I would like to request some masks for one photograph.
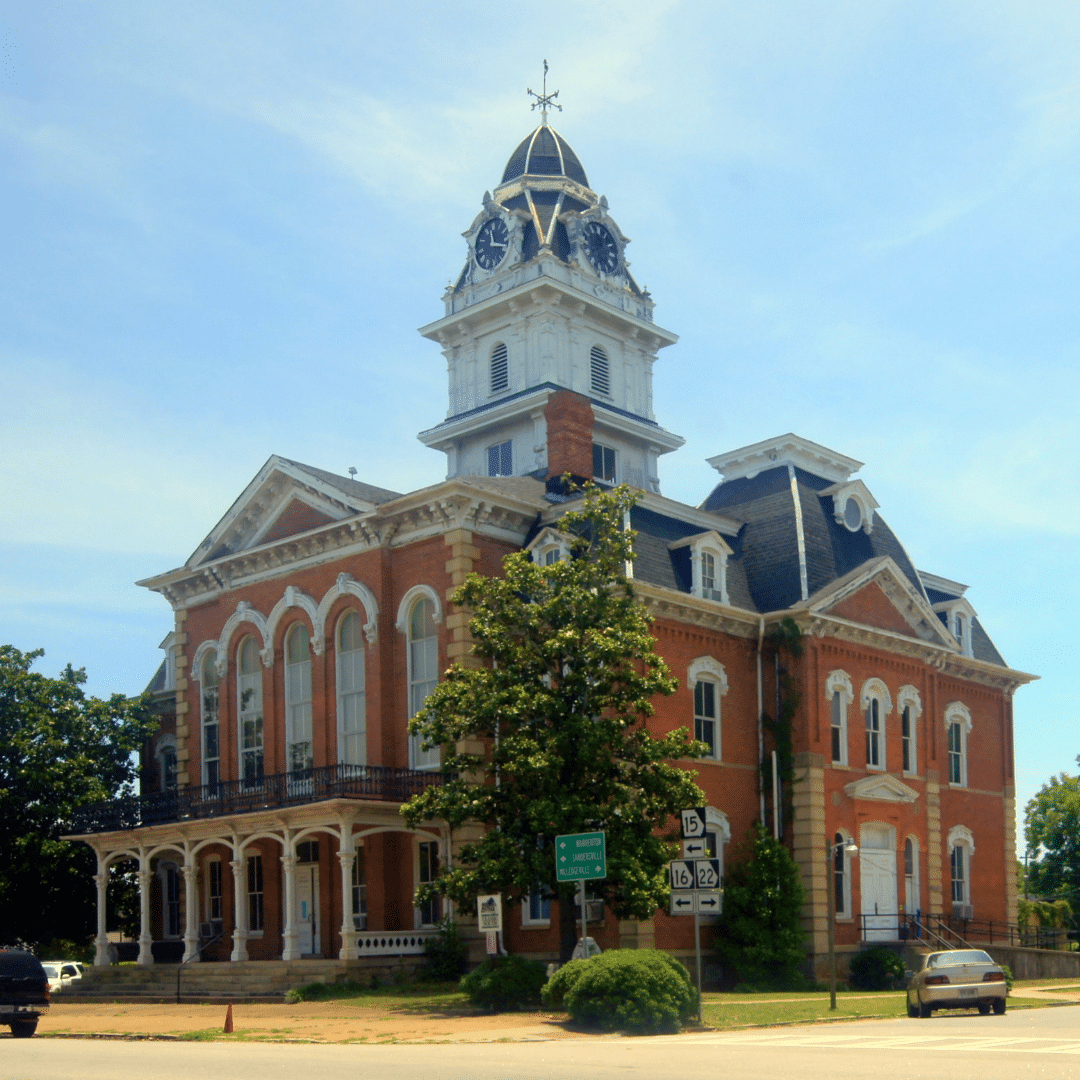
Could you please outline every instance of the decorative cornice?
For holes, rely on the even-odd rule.
[[[845,785],[844,790],[847,795],[854,800],[870,800],[903,803],[914,803],[919,797],[919,793],[888,773],[866,777]]]

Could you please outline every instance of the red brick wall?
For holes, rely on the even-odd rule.
[[[560,476],[565,473],[586,478],[593,476],[592,451],[594,414],[588,399],[581,395],[561,388],[549,398],[545,408],[545,418],[547,425],[548,463],[548,477]]]

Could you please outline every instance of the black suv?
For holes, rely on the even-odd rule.
[[[11,949],[0,949],[0,1024],[8,1024],[15,1038],[28,1038],[34,1035],[39,1018],[50,1004],[50,991],[47,977],[40,961],[29,952]]]

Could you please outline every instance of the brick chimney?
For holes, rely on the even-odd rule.
[[[566,473],[578,478],[587,479],[593,476],[593,462],[592,453],[594,416],[591,404],[587,398],[570,390],[558,389],[548,400],[545,407],[545,419],[547,424],[548,478],[558,477]]]

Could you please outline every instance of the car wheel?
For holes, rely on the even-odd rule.
[[[982,1001],[978,1003],[978,1008],[979,1014],[985,1016],[990,1014],[991,1010],[991,1001]]]
[[[37,1027],[37,1019],[25,1021],[13,1021],[10,1025],[13,1037],[18,1038],[29,1038],[33,1036]]]
[[[907,1006],[907,1013],[909,1018],[919,1018],[919,1009],[917,1005],[913,1005],[909,1000]]]
[[[932,1005],[925,1003],[920,1003],[919,1008],[919,1016],[924,1019],[932,1017]]]
[[[1005,998],[996,998],[993,1002],[993,1011],[995,1015],[1003,1015],[1006,1011],[1006,1002]]]

